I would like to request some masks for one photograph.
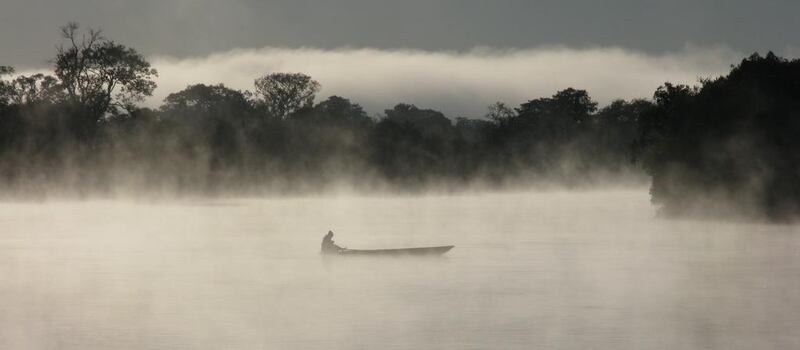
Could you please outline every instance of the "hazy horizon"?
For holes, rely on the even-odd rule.
[[[693,85],[701,78],[714,78],[754,52],[773,52],[788,58],[800,56],[800,41],[789,33],[796,32],[792,14],[800,11],[798,2],[774,1],[764,5],[742,0],[728,1],[722,6],[713,2],[680,1],[656,2],[622,0],[600,3],[589,1],[535,1],[504,0],[490,4],[474,0],[460,1],[444,0],[395,3],[358,0],[339,0],[324,2],[276,0],[269,1],[235,0],[220,4],[210,0],[118,1],[65,0],[53,3],[43,0],[8,0],[0,9],[0,64],[14,66],[21,72],[51,68],[52,48],[59,44],[58,27],[75,20],[84,27],[101,28],[107,36],[139,50],[161,73],[155,95],[147,99],[146,106],[157,107],[168,94],[196,83],[222,83],[237,89],[252,89],[252,80],[270,72],[303,72],[319,81],[323,88],[318,96],[342,95],[363,105],[373,115],[402,102],[440,110],[450,117],[482,117],[487,105],[499,100],[514,106],[568,87],[586,90],[604,105],[614,99],[651,98],[654,90],[666,81]]]
[[[513,107],[532,99],[549,96],[557,91],[568,87],[586,89],[595,100],[605,105],[616,99],[651,99],[656,88],[666,82],[696,86],[700,79],[717,78],[748,54],[740,53],[724,47],[705,47],[687,46],[676,52],[656,54],[616,47],[573,48],[562,45],[524,49],[502,49],[478,47],[465,51],[436,51],[413,49],[342,48],[334,49],[270,47],[233,50],[186,58],[155,55],[148,58],[160,74],[154,80],[158,85],[152,96],[146,98],[143,106],[158,108],[166,96],[194,84],[224,84],[230,88],[253,91],[253,79],[261,75],[274,72],[298,72],[307,74],[321,83],[322,89],[317,95],[317,102],[332,95],[345,97],[364,106],[368,113],[377,116],[400,102],[439,110],[452,119],[457,117],[482,118],[490,104],[501,100]],[[49,66],[34,70],[18,70],[17,74],[51,73]]]
[[[713,350],[800,349],[800,70],[799,1],[486,0],[2,0],[0,12],[0,350],[279,349],[482,349]]]

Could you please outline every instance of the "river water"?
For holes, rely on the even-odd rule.
[[[336,196],[295,198],[156,201],[56,201],[0,204],[0,349],[565,349],[800,349],[800,226],[658,219],[645,190],[632,191],[544,192],[414,196]],[[370,248],[457,245],[442,258],[405,258],[323,257],[318,254],[321,237],[334,229],[336,243],[353,248]]]

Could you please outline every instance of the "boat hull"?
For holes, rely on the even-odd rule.
[[[450,250],[455,246],[437,246],[435,247],[403,248],[397,249],[381,249],[369,250],[347,249],[343,249],[335,253],[338,255],[351,256],[425,256],[442,255]]]

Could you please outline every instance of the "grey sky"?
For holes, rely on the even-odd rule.
[[[544,1],[492,0],[412,0],[394,1],[358,0],[136,0],[3,0],[0,9],[0,63],[25,68],[45,66],[58,40],[58,27],[73,19],[87,26],[100,26],[112,38],[148,55],[199,56],[235,48],[255,48],[269,46],[327,48],[353,47],[408,48],[427,50],[466,50],[478,46],[502,48],[529,48],[547,45],[563,45],[575,48],[616,46],[656,54],[679,50],[689,43],[700,46],[717,45],[746,53],[771,49],[781,52],[800,46],[799,25],[800,1],[708,0],[635,1],[627,0],[602,1],[548,0]]]

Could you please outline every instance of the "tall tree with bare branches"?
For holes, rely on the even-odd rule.
[[[104,38],[100,30],[91,29],[79,34],[79,24],[72,22],[61,28],[65,43],[59,47],[54,61],[55,73],[66,91],[67,101],[77,104],[89,112],[95,121],[109,113],[115,113],[121,109],[129,109],[136,103],[151,95],[156,86],[152,78],[157,77],[157,71],[150,66],[143,56],[133,49]]]

